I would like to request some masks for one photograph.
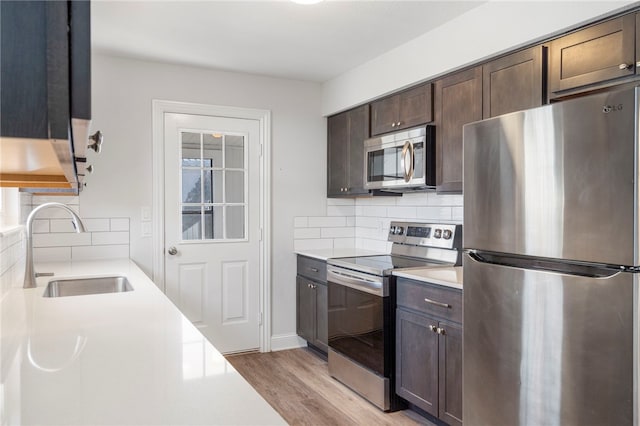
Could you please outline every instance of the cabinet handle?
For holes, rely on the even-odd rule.
[[[444,335],[445,335],[445,329],[443,328],[437,328],[437,334]]]
[[[401,126],[402,122],[400,121],[396,123],[396,126],[399,126],[397,127]]]
[[[632,64],[623,63],[619,65],[619,69],[621,70],[630,69],[633,67],[633,64]]]
[[[92,135],[88,139],[93,142],[87,145],[88,149],[93,149],[96,153],[100,153],[101,149],[101,146],[103,142],[103,135],[101,131],[97,131]]]
[[[392,123],[391,127],[395,127],[396,125],[395,121],[394,123]]]
[[[435,332],[437,332],[437,327],[436,327],[433,325],[429,325],[428,327],[430,331]]]
[[[442,307],[447,308],[451,308],[451,305],[426,298],[425,297],[424,301],[431,304]]]
[[[640,61],[636,62],[636,67],[639,67],[640,69]]]
[[[308,269],[311,271],[316,273],[320,271],[316,268],[310,267]]]

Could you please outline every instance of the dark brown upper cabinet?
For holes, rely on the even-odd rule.
[[[439,80],[435,82],[435,97],[436,149],[437,164],[436,169],[436,188],[438,192],[462,192],[462,147],[463,125],[482,119],[482,67],[479,66],[468,70],[462,71]]]
[[[549,78],[549,98],[563,96],[565,91],[577,92],[577,89],[636,75],[636,51],[635,34],[636,18],[635,14],[630,14],[591,26],[550,42]]]
[[[433,120],[432,93],[432,83],[426,83],[391,96],[378,100],[371,103],[371,135],[373,136],[407,128],[430,122]]]
[[[540,106],[545,103],[546,47],[538,46],[526,49],[492,61],[483,65],[483,118],[489,118],[508,113]]]
[[[328,157],[327,180],[327,197],[335,197],[356,196],[370,193],[364,187],[364,140],[368,138],[369,124],[369,105],[364,105],[357,108],[329,117],[327,121],[328,127]]]

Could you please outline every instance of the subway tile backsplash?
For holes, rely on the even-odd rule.
[[[349,199],[327,199],[327,209],[326,216],[298,217],[294,218],[294,250],[337,248],[358,248],[386,252],[391,249],[387,237],[391,220],[402,220],[441,223],[463,223],[463,195],[453,194],[439,195],[435,193],[406,193],[402,197],[396,196]]]
[[[61,209],[49,208],[39,212],[33,223],[33,236],[34,258],[35,262],[54,261],[83,260],[126,258],[130,257],[130,219],[124,217],[86,218],[81,216],[87,232],[83,233],[76,233],[68,213]],[[79,197],[59,197],[33,196],[29,194],[21,194],[21,210],[22,222],[25,223],[28,215],[35,207],[46,202],[63,202],[79,214],[80,210]]]

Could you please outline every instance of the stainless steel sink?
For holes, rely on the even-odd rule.
[[[133,291],[133,288],[125,276],[108,276],[106,277],[98,277],[54,280],[49,282],[42,297],[61,297],[83,295],[111,293],[118,293],[122,292]]]

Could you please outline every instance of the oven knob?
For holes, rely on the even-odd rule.
[[[391,226],[389,232],[389,234],[393,234],[392,235],[396,233],[396,226]]]
[[[442,229],[435,229],[434,234],[434,238],[439,239],[442,237]]]
[[[443,231],[443,235],[442,235],[444,239],[449,240],[447,239],[451,239],[452,235],[452,231],[447,229]]]
[[[400,226],[398,226],[397,228],[396,226],[395,234],[398,235],[402,235],[404,231],[404,228]]]

